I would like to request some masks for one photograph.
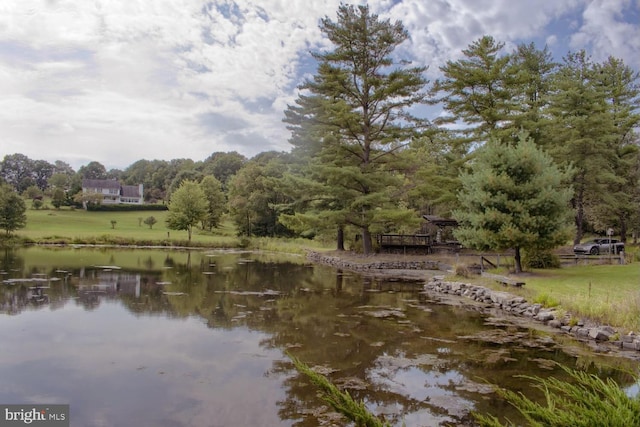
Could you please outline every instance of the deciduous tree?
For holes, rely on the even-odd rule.
[[[169,210],[167,218],[167,225],[169,229],[176,230],[186,230],[188,233],[188,240],[191,241],[193,227],[199,223],[207,215],[207,203],[205,195],[202,189],[198,183],[190,180],[185,180],[180,185],[178,189],[172,194],[169,206]]]
[[[280,181],[286,169],[289,157],[286,153],[269,152],[260,154],[252,159],[229,180],[229,212],[240,234],[248,236],[292,236],[291,231],[278,220],[279,216],[292,200],[281,189]]]
[[[24,200],[9,185],[0,185],[0,229],[5,231],[6,235],[9,235],[16,230],[25,227],[27,222],[26,211],[26,206]]]
[[[204,177],[200,183],[200,185],[205,195],[207,203],[207,213],[202,223],[204,228],[210,230],[219,225],[220,220],[226,209],[226,203],[225,196],[222,190],[222,185],[212,174]]]
[[[144,219],[144,223],[149,226],[150,229],[152,229],[153,225],[157,224],[157,220],[154,216],[150,216]]]
[[[232,152],[216,152],[212,154],[204,162],[203,168],[202,172],[206,174],[212,174],[222,185],[226,190],[229,179],[239,171],[247,161],[246,157],[234,151]]]
[[[20,194],[28,187],[35,184],[33,177],[33,169],[34,161],[28,157],[22,154],[17,153],[10,155],[6,155],[0,164],[0,176],[5,182],[13,187]]]
[[[99,162],[95,161],[91,161],[86,165],[80,167],[77,173],[84,179],[107,179],[107,172],[105,167]]]

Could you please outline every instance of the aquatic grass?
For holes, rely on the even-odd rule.
[[[545,398],[544,404],[534,402],[522,393],[495,387],[496,393],[516,408],[523,416],[531,427],[599,427],[617,427],[640,426],[640,395],[631,398],[611,377],[604,380],[595,375],[561,366],[570,377],[572,382],[560,380],[554,377],[546,378],[523,376],[518,377],[532,381],[535,387],[542,391]],[[498,418],[492,415],[473,413],[474,417],[482,427],[491,427],[514,426],[508,419],[506,424],[502,424]]]
[[[554,377],[544,378],[533,376],[520,375],[515,377],[530,380],[543,394],[543,403],[535,402],[522,393],[494,386],[495,392],[518,410],[530,427],[617,427],[640,426],[640,395],[631,398],[612,378],[602,379],[593,374],[559,365],[569,376],[570,380],[566,381]],[[362,402],[357,402],[345,391],[341,391],[330,381],[293,356],[287,353],[297,370],[307,376],[320,391],[323,400],[357,426],[389,426],[370,412]],[[472,415],[481,427],[515,427],[508,419],[504,425],[495,415],[473,412]],[[632,375],[637,383],[638,378]]]
[[[356,402],[347,391],[341,391],[323,375],[316,372],[307,365],[292,355],[287,353],[297,370],[308,377],[313,384],[319,388],[323,400],[339,413],[344,416],[358,427],[390,427],[391,425],[382,421],[368,410],[362,401]]]

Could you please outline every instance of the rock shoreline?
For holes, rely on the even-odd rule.
[[[493,290],[482,286],[460,282],[446,281],[442,275],[436,275],[439,270],[447,268],[439,262],[432,260],[391,261],[383,260],[365,263],[346,260],[339,257],[326,255],[311,251],[307,256],[310,261],[357,272],[402,278],[415,279],[420,276],[406,272],[422,273],[422,279],[425,280],[424,289],[427,292],[465,298],[492,308],[500,310],[506,314],[530,319],[572,336],[580,340],[587,340],[598,344],[611,346],[619,350],[636,352],[640,353],[640,334],[633,332],[623,334],[614,327],[607,325],[588,325],[582,321],[575,321],[569,313],[565,313],[554,308],[546,308],[539,304],[527,302],[525,298],[505,292]]]
[[[426,291],[463,297],[488,305],[512,315],[526,317],[571,335],[577,338],[591,340],[600,344],[608,344],[620,349],[640,352],[640,336],[634,332],[622,334],[614,327],[607,325],[598,325],[588,326],[582,321],[573,322],[570,314],[561,312],[553,308],[546,308],[539,304],[527,302],[525,298],[504,292],[490,289],[485,287],[459,282],[445,281],[443,277],[437,276],[428,281],[424,287]]]
[[[330,256],[316,252],[307,252],[307,259],[314,262],[332,266],[337,268],[361,272],[380,272],[384,270],[413,270],[417,271],[432,270],[436,271],[441,269],[442,265],[439,261],[433,260],[410,260],[406,261],[390,260],[382,260],[364,263],[360,262],[346,260],[336,256]]]

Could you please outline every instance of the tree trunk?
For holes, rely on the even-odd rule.
[[[362,237],[363,253],[366,254],[371,254],[373,251],[373,247],[372,243],[371,234],[368,228],[369,227],[362,227]]]
[[[584,216],[584,188],[580,188],[575,196],[574,203],[576,211],[575,216],[576,234],[574,240],[574,244],[579,244],[581,241],[583,236]]]
[[[187,228],[188,234],[188,240],[189,244],[191,242],[192,230],[192,226],[188,226]]]
[[[520,247],[516,247],[515,250],[515,258],[514,256],[515,262],[515,272],[516,274],[520,274],[522,272],[521,255],[520,251]]]
[[[620,241],[626,243],[627,239],[627,234],[628,230],[627,227],[627,223],[624,217],[620,216],[619,221],[620,219]]]
[[[339,251],[343,251],[345,250],[344,245],[344,229],[342,225],[339,225],[337,231],[337,250]]]
[[[578,244],[581,242],[583,235],[584,212],[584,210],[582,203],[578,203],[577,207],[575,219],[576,229],[576,234],[574,240],[574,244]]]

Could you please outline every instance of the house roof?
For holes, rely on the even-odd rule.
[[[443,218],[432,215],[423,215],[423,219],[439,227],[451,226],[453,227],[458,226],[458,222],[454,219]]]
[[[91,179],[83,179],[82,184],[82,188],[103,188],[120,189],[120,183],[116,180]]]
[[[123,185],[121,188],[121,196],[126,197],[140,197],[142,196],[139,191],[139,186],[133,185]]]

